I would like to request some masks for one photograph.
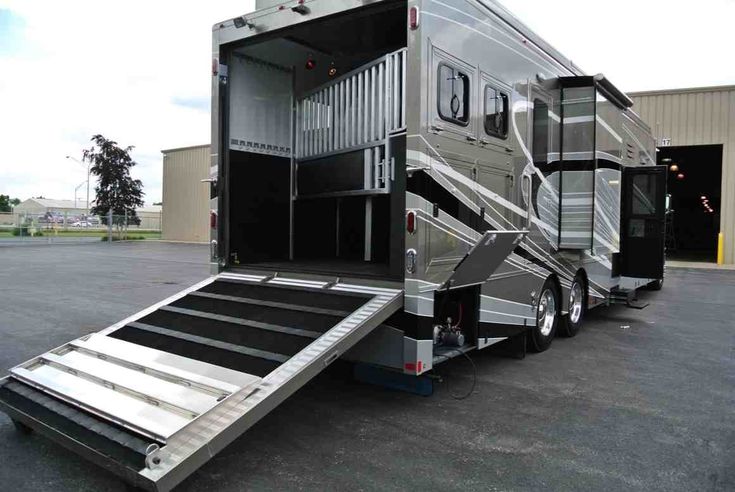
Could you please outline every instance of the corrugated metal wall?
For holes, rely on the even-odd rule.
[[[662,138],[671,138],[671,146],[681,146],[715,144],[723,144],[722,181],[722,196],[720,230],[724,235],[725,247],[725,263],[735,263],[735,86],[714,87],[632,93],[628,94],[634,101],[634,109],[651,128],[659,146]]]
[[[209,223],[209,185],[200,181],[209,177],[209,167],[210,149],[209,145],[167,150],[162,151],[163,155],[163,191],[162,239],[166,240],[192,242],[208,242],[210,238]]]

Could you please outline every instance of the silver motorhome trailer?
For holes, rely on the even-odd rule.
[[[358,367],[379,368],[395,378],[420,378],[444,359],[501,342],[537,352],[547,349],[556,334],[576,335],[589,308],[618,302],[631,303],[637,287],[662,287],[665,171],[656,165],[651,132],[630,109],[631,101],[602,75],[587,76],[495,2],[484,0],[295,0],[258,3],[259,11],[215,24],[212,73],[211,278],[99,332],[73,341],[13,368],[0,386],[0,406],[24,429],[34,429],[145,488],[164,491],[172,488],[337,358],[355,361]]]

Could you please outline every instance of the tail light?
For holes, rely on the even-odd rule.
[[[414,6],[410,8],[409,13],[409,26],[411,30],[415,30],[418,28],[419,22],[419,11],[418,7]]]
[[[217,227],[217,214],[215,211],[211,211],[210,214],[210,226],[212,229],[216,229]]]
[[[407,232],[412,235],[415,231],[416,223],[416,215],[415,211],[410,211],[407,213],[406,220],[406,224]]]

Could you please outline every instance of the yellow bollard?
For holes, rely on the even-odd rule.
[[[724,262],[724,237],[723,233],[720,232],[718,235],[717,254],[717,264],[721,266]]]

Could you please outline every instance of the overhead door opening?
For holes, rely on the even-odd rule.
[[[671,259],[695,261],[715,262],[717,253],[717,238],[720,228],[722,161],[723,145],[700,145],[694,146],[661,147],[656,158],[659,164],[668,166],[667,190],[670,195],[669,212],[667,216],[667,232],[666,243],[667,257]]]

